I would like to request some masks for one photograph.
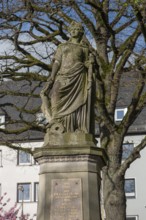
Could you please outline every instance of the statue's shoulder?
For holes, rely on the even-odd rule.
[[[68,42],[62,42],[64,43],[60,43],[58,46],[58,48],[60,48],[64,47],[68,45]]]
[[[57,46],[57,51],[58,53],[62,53],[63,50],[64,52],[64,50],[67,46],[68,44],[65,42],[61,43]]]
[[[88,46],[85,44],[80,43],[82,44],[76,44],[69,41],[61,43],[58,45],[58,48],[62,49],[66,47],[72,47],[77,46],[84,49],[84,50],[88,50]]]

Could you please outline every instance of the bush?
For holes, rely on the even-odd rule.
[[[0,197],[0,220],[32,220],[37,216],[34,214],[31,219],[29,214],[23,214],[21,209],[22,209],[21,205],[19,208],[17,204],[17,203],[9,209],[6,212],[5,208],[10,201],[10,198],[7,198],[7,193],[4,193],[4,195]]]

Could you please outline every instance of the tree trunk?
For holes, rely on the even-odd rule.
[[[109,158],[107,166],[103,169],[103,194],[104,206],[106,218],[106,220],[126,220],[126,200],[124,188],[124,177],[125,173],[123,173],[119,172],[119,168],[121,167],[122,149],[123,137],[122,135],[116,132],[107,135],[107,133],[103,135],[106,138],[110,136],[110,138],[106,148],[107,150],[108,160]],[[104,138],[102,140],[101,147],[103,143],[104,145]]]
[[[103,189],[104,205],[106,216],[106,220],[126,220],[126,200],[124,190],[124,176],[123,176],[119,178],[115,177],[113,173],[113,178],[107,169],[103,173]]]

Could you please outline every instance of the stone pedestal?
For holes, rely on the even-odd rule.
[[[37,220],[100,220],[100,200],[99,196],[100,184],[101,181],[100,176],[100,172],[101,168],[105,165],[106,160],[106,156],[101,148],[96,147],[91,135],[87,134],[67,134],[67,136],[62,137],[59,145],[59,137],[56,137],[56,142],[54,138],[47,144],[45,143],[44,147],[35,150],[34,155],[40,165],[39,195],[38,210],[37,216]]]

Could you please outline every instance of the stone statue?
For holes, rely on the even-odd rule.
[[[93,56],[89,55],[89,51],[87,46],[83,45],[82,41],[84,30],[81,24],[76,22],[72,22],[69,28],[70,33],[71,37],[68,42],[60,44],[57,49],[54,60],[52,68],[52,72],[45,85],[45,86],[41,92],[42,104],[42,111],[49,123],[48,126],[51,131],[62,132],[79,132],[90,133],[90,118],[91,96],[92,67],[93,61]]]

